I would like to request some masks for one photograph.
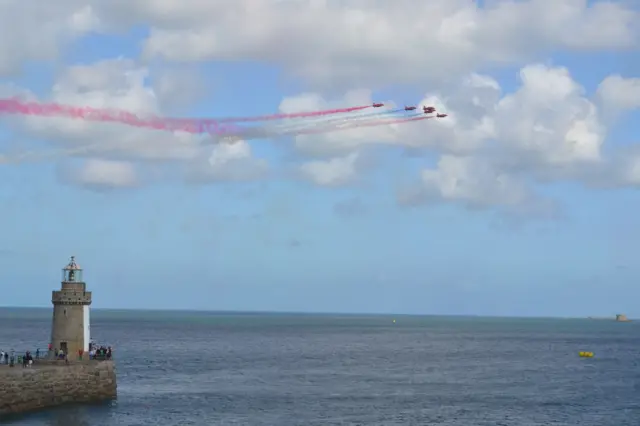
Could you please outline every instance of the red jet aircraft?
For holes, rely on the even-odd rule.
[[[405,106],[404,110],[407,111],[411,111],[416,110],[416,107],[414,106]]]
[[[429,114],[435,112],[435,107],[431,106],[428,107],[424,106],[423,107],[423,111],[425,114]]]
[[[440,114],[440,113],[435,117],[440,118],[444,118],[448,116],[448,114]]]
[[[372,106],[375,108],[381,107],[385,105],[382,103],[374,103]]]

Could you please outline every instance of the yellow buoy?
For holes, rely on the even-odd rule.
[[[580,357],[588,358],[592,358],[594,355],[594,353],[593,352],[585,351],[580,351],[579,354]]]

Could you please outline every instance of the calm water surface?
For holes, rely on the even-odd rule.
[[[518,426],[548,425],[613,426],[640,426],[640,324],[590,320],[485,319],[397,316],[395,325],[388,316],[343,316],[94,311],[92,315],[92,334],[96,340],[114,345],[118,364],[119,400],[110,405],[60,409],[16,419],[10,423],[15,426],[138,425],[381,425]],[[46,348],[50,328],[50,310],[0,310],[0,349]],[[596,352],[594,359],[580,359],[577,355],[582,349]]]

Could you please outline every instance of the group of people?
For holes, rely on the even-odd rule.
[[[97,347],[92,347],[90,351],[90,355],[91,359],[103,359],[110,360],[112,357],[112,350],[111,346],[101,346]]]
[[[14,350],[10,352],[0,351],[0,363],[12,367],[16,364],[22,364],[23,368],[29,367],[33,364],[34,358],[30,351],[26,351],[24,355],[16,355]],[[36,352],[36,359],[39,358],[39,349]]]
[[[5,365],[13,367],[17,364],[22,364],[23,367],[29,367],[33,364],[35,359],[40,359],[40,349],[36,349],[35,358],[30,351],[26,351],[24,355],[16,354],[14,350],[8,351],[4,351],[0,350],[0,365]],[[91,344],[88,353],[81,349],[78,352],[78,360],[82,360],[84,356],[88,355],[90,360],[110,360],[113,356],[113,351],[111,346],[99,346]],[[49,344],[48,353],[49,359],[63,360],[68,363],[70,357],[62,350],[53,347]]]
[[[96,360],[108,360],[112,358],[112,348],[109,346],[96,346],[90,343],[89,347],[90,349],[88,353],[89,359]],[[55,356],[55,359],[64,360],[68,362],[69,358],[68,354],[61,350],[56,348],[52,349],[51,345],[49,345],[49,352]],[[77,354],[78,356],[78,360],[82,360],[87,353],[83,349],[79,349]]]

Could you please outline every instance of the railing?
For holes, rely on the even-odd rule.
[[[97,355],[92,356],[87,352],[83,352],[81,356],[80,353],[70,354],[65,357],[56,356],[53,350],[44,350],[36,349],[36,351],[29,351],[33,359],[33,364],[55,364],[67,362],[84,362],[93,360],[96,361],[101,361],[114,360],[113,351],[110,357],[106,355]],[[11,364],[12,360],[14,365],[22,365],[25,354],[25,352],[15,353],[8,352],[8,358],[5,360],[4,358],[0,359],[0,365],[6,365]]]
[[[25,355],[25,352],[6,351],[7,356],[6,359],[4,357],[0,357],[0,365],[5,365],[10,363],[13,357],[14,364],[21,364],[22,360]],[[47,353],[48,351],[36,349],[36,351],[30,351],[34,361],[39,361],[47,359]]]
[[[70,361],[95,360],[100,361],[113,359],[113,353],[112,351],[111,356],[107,356],[107,354],[98,354],[92,355],[88,352],[83,352],[82,354],[76,353],[67,355],[66,359]],[[55,360],[60,360],[64,361],[65,359],[64,355],[60,356],[56,356],[53,351],[48,351],[44,359]]]

